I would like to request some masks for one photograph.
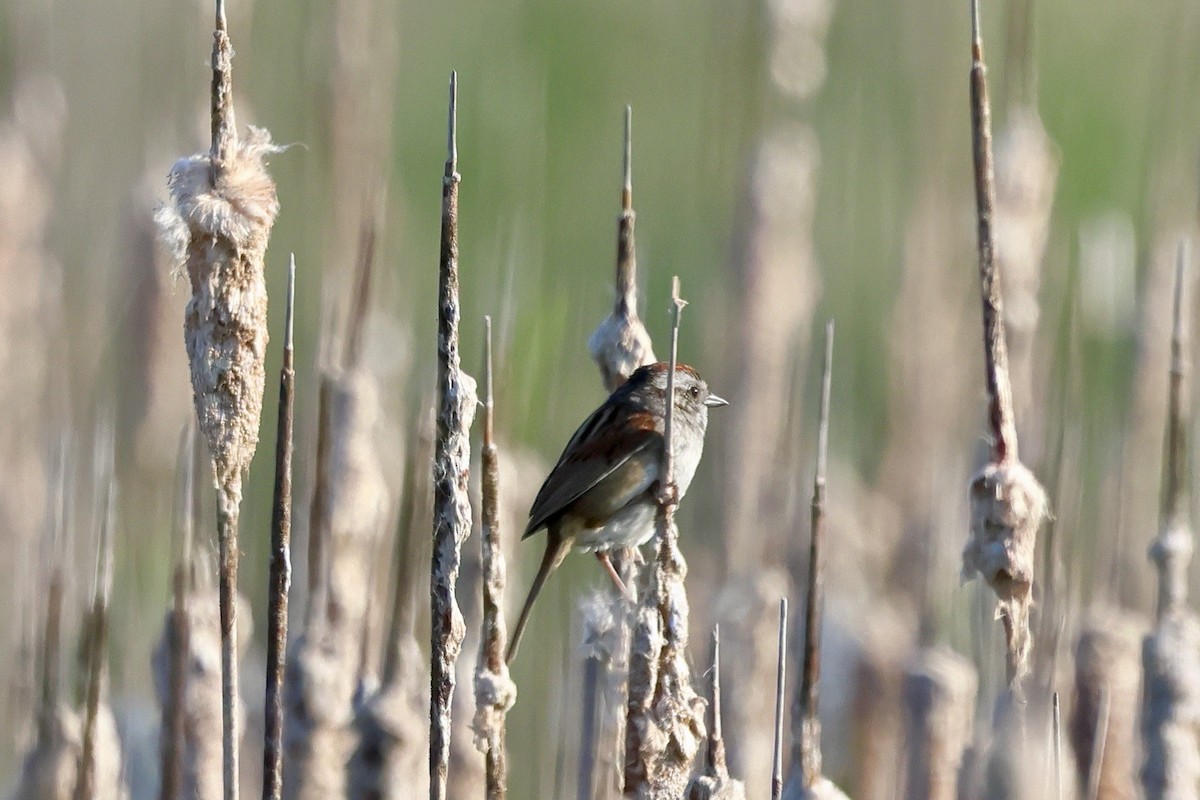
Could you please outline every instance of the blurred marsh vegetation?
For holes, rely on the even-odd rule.
[[[585,342],[610,307],[624,105],[634,107],[633,184],[644,320],[665,358],[670,277],[679,274],[687,300],[679,351],[733,407],[713,415],[706,458],[678,517],[690,566],[695,663],[703,663],[706,626],[723,614],[716,586],[804,557],[818,376],[811,353],[826,318],[837,319],[831,442],[826,763],[828,772],[864,797],[852,722],[856,655],[896,616],[898,651],[919,639],[947,643],[978,661],[985,697],[998,686],[999,643],[985,595],[958,582],[958,556],[966,534],[966,480],[983,455],[983,396],[969,139],[967,3],[810,0],[421,2],[230,0],[238,123],[265,126],[288,149],[271,160],[282,207],[268,253],[268,287],[281,299],[289,251],[298,258],[295,609],[304,607],[306,530],[315,448],[317,374],[345,320],[363,220],[380,218],[365,360],[380,386],[379,449],[393,504],[434,379],[439,192],[445,152],[445,76],[458,70],[464,368],[479,374],[484,313],[496,320],[498,434],[528,468],[501,476],[525,503],[575,427],[604,397]],[[56,512],[55,463],[67,453],[69,575],[64,629],[69,653],[90,588],[96,536],[95,431],[114,424],[119,497],[110,658],[111,692],[136,797],[153,793],[157,718],[150,659],[169,600],[177,438],[192,412],[181,329],[187,281],[166,275],[149,220],[173,159],[206,147],[211,7],[196,0],[7,0],[0,17],[0,315],[0,577],[9,614],[0,616],[0,660],[7,735],[0,739],[0,786],[12,784],[31,733],[47,531]],[[1030,319],[1028,387],[1017,408],[1024,458],[1050,488],[1071,621],[1099,602],[1149,612],[1154,588],[1144,549],[1157,528],[1172,266],[1180,238],[1196,233],[1200,165],[1200,7],[1185,1],[986,3],[982,5],[998,141],[1032,98],[1058,167],[1038,286],[1008,309]],[[549,585],[514,673],[521,695],[509,721],[513,797],[566,796],[577,733],[579,671],[576,597],[605,580],[590,558],[573,557]],[[262,437],[243,503],[241,582],[257,623],[264,616],[276,393],[269,378]],[[379,569],[368,659],[378,659],[392,591]],[[541,541],[514,548],[509,595],[523,596]],[[768,764],[734,746],[733,762],[756,794],[764,788]],[[283,303],[272,302],[268,376],[279,368]],[[243,690],[252,711],[261,707],[261,667],[246,666]],[[507,509],[513,539],[524,520],[521,507]],[[69,694],[77,671],[67,656],[62,677]],[[390,564],[391,521],[379,563]],[[262,664],[260,639],[246,663]],[[197,530],[210,537],[212,508]]]

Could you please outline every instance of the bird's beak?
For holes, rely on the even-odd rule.
[[[729,404],[728,401],[714,394],[709,394],[707,398],[704,401],[704,405],[711,408],[726,406]]]

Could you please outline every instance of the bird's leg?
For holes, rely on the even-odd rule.
[[[626,600],[631,604],[635,602],[635,599],[620,577],[611,561],[607,551],[597,550],[595,553],[596,558],[604,567],[617,589]]]

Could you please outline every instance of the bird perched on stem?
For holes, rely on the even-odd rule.
[[[663,455],[668,363],[660,362],[640,367],[576,430],[534,501],[523,539],[546,527],[548,536],[545,553],[514,631],[506,658],[512,662],[529,618],[531,608],[550,573],[560,565],[572,547],[594,552],[620,591],[628,597],[628,593],[608,558],[609,549],[642,545],[653,536]],[[708,419],[708,409],[727,405],[727,401],[709,392],[708,386],[692,367],[681,364],[676,366],[673,429],[674,475],[679,499],[686,493],[701,458]]]

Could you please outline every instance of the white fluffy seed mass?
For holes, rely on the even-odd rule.
[[[264,364],[267,341],[267,298],[263,262],[269,234],[279,209],[275,186],[266,170],[265,157],[279,150],[265,130],[251,127],[229,158],[217,164],[207,152],[179,160],[168,177],[170,200],[156,215],[163,241],[172,249],[177,270],[186,273],[193,293],[185,313],[185,336],[198,421],[207,441],[219,487],[235,505],[240,501],[242,476],[248,467],[257,444],[265,378]]]

